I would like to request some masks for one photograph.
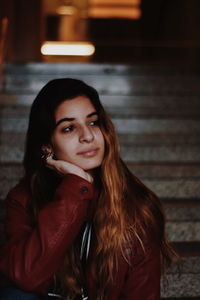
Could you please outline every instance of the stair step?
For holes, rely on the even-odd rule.
[[[112,108],[104,106],[106,110],[112,119],[117,118],[123,118],[121,119],[130,118],[141,118],[152,119],[156,118],[177,119],[175,120],[182,119],[190,119],[194,120],[195,119],[199,119],[200,115],[200,106],[195,108],[196,107],[181,107],[180,109],[168,108],[156,108],[148,109],[150,108],[143,109],[145,108],[132,108],[128,107],[125,103],[126,107],[112,107]]]
[[[170,222],[181,222],[179,221],[186,222],[192,221],[196,222],[200,222],[200,199],[185,199],[185,201],[182,201],[182,199],[176,199],[170,198],[171,204],[166,203],[166,199],[161,199],[164,205],[165,212],[167,220]]]
[[[0,199],[4,200],[6,196],[10,189],[16,185],[21,177],[23,177],[23,168],[21,164],[1,164],[0,167],[1,167],[0,178]]]
[[[200,291],[199,285],[200,273],[200,242],[182,242],[178,243],[173,243],[173,247],[182,255],[178,263],[172,265],[169,270],[167,270],[166,278],[162,278],[161,283],[161,294],[163,299],[178,299],[183,300],[183,299],[187,300],[192,299],[199,299]]]
[[[128,133],[120,133],[118,134],[120,141],[121,145],[139,145],[161,145],[159,144],[166,145],[180,145],[180,144],[185,146],[187,140],[187,144],[191,145],[195,145],[200,144],[200,135],[194,134],[191,132],[189,133],[169,134],[161,133],[156,134],[151,133],[147,134],[143,133],[139,134]]]
[[[194,274],[191,273],[187,274],[169,274],[167,275],[167,279],[162,281],[161,288],[161,297],[169,299],[169,298],[173,298],[173,297],[178,299],[182,297],[186,297],[185,299],[190,299],[188,298],[187,297],[199,297],[200,295],[200,284],[199,286],[200,278],[200,274]]]
[[[200,178],[194,179],[145,179],[144,177],[143,182],[161,198],[199,198],[200,182]]]
[[[100,75],[104,74],[127,75],[131,75],[131,74],[140,76],[145,74],[159,76],[165,75],[174,76],[200,76],[200,72],[199,68],[191,67],[174,66],[155,66],[133,65],[119,64],[97,63],[49,63],[33,63],[29,62],[27,63],[5,63],[4,68],[5,74],[13,74],[18,75],[18,73],[27,74],[43,75],[46,74],[56,74],[58,75],[67,73],[71,73],[75,75],[94,74]]]
[[[152,96],[137,96],[133,95],[129,96],[113,95],[100,95],[101,100],[103,104],[104,105],[109,108],[121,108],[128,107],[131,109],[147,109],[151,110],[156,109],[164,109],[168,110],[173,108],[178,110],[184,108],[192,109],[196,107],[199,107],[199,97],[197,96],[190,96],[192,97],[184,96],[160,96],[156,95]]]
[[[19,146],[21,148],[23,148],[25,144],[26,133],[24,132],[18,132],[10,131],[8,132],[0,132],[1,139],[0,140],[0,145],[6,145],[10,147],[14,147]]]
[[[137,133],[146,134],[162,134],[160,133],[169,134],[185,134],[191,132],[195,133],[199,133],[200,131],[200,119],[196,120],[187,120],[159,119],[136,119],[131,118],[133,119],[113,119],[113,122],[116,128],[117,132],[121,134],[124,133],[139,134]]]
[[[170,241],[177,242],[187,241],[186,242],[200,241],[200,221],[167,221],[166,224],[166,232],[168,237]]]
[[[5,88],[6,92],[30,92],[39,91],[44,84],[53,78],[68,77],[83,79],[85,81],[96,88],[101,94],[118,95],[128,95],[132,94],[137,95],[188,95],[199,95],[200,90],[199,81],[200,74],[198,69],[191,69],[181,68],[178,70],[173,68],[147,67],[133,67],[122,65],[94,64],[67,64],[43,63],[34,64],[28,63],[23,65],[11,64],[5,66]]]
[[[176,162],[172,163],[168,162],[143,163],[135,163],[127,161],[127,165],[132,172],[134,174],[140,178],[199,178],[200,176],[200,164],[196,163],[197,162],[189,163],[182,163]]]
[[[134,162],[175,162],[200,162],[200,153],[199,149],[200,149],[199,145],[187,145],[187,143],[184,147],[184,151],[182,145],[121,145],[121,151],[122,157],[125,161]]]

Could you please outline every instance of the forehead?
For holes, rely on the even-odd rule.
[[[90,114],[92,112],[96,111],[95,107],[94,106],[89,98],[85,96],[77,96],[77,97],[70,99],[65,100],[61,103],[58,106],[55,111],[55,116],[56,120],[63,117],[76,118],[80,116],[82,116]]]

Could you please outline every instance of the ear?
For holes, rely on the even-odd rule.
[[[47,155],[55,153],[53,151],[53,150],[52,146],[49,144],[47,145],[43,145],[41,148],[42,152],[43,152]]]

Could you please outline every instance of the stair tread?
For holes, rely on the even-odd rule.
[[[106,63],[47,63],[27,62],[25,63],[6,63],[4,67],[6,72],[15,74],[20,72],[25,73],[34,73],[38,74],[49,73],[54,73],[62,74],[62,72],[73,72],[79,74],[92,74],[99,74],[104,73],[109,75],[113,73],[122,75],[125,74],[131,74],[131,73],[139,75],[144,73],[160,75],[164,73],[169,75],[178,76],[176,75],[186,76],[193,75],[200,76],[200,67],[190,67],[178,66],[180,67],[172,66],[155,66],[133,65],[120,64]]]

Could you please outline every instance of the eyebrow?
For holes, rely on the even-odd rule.
[[[57,121],[55,125],[55,127],[56,127],[63,122],[64,122],[68,121],[67,122],[73,121],[77,118],[70,118],[64,117],[66,118],[63,118]],[[94,115],[98,115],[98,113],[97,112],[93,112],[89,114],[85,117],[88,118],[89,118]]]

